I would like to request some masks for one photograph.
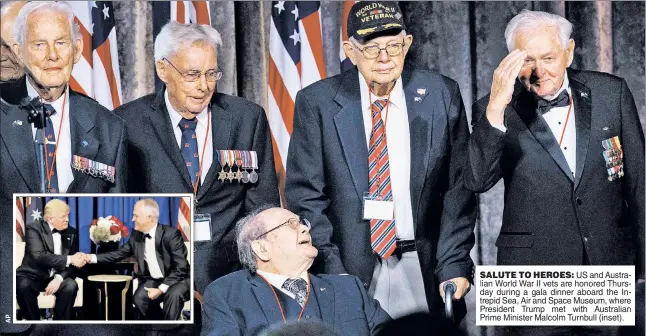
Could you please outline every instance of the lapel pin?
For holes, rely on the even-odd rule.
[[[588,97],[588,93],[586,92],[581,92],[581,94],[580,92],[581,96],[587,98]]]
[[[417,102],[421,102],[422,100],[422,98],[420,97],[414,97],[414,101]]]
[[[326,288],[322,288],[324,287],[320,288],[321,293],[322,292],[326,290]]]
[[[603,127],[604,132],[605,131],[608,131],[609,129],[609,127],[605,126],[607,127]]]
[[[88,142],[85,140],[83,140],[81,144],[83,146],[81,147],[86,147],[88,146]]]
[[[14,127],[18,126],[22,126],[22,121],[20,120],[15,120],[14,122],[13,120],[12,126]]]
[[[420,95],[425,95],[426,92],[425,88],[418,88],[417,90],[417,94]]]

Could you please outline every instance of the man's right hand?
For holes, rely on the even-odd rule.
[[[89,255],[79,252],[78,252],[71,257],[71,262],[75,267],[80,268],[84,266],[85,264],[89,262]]]
[[[494,72],[489,103],[487,107],[486,114],[489,121],[492,125],[504,125],[504,110],[511,100],[514,89],[515,81],[523,65],[527,54],[526,52],[515,49],[504,58]]]

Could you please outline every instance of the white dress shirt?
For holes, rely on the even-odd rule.
[[[62,239],[61,234],[57,232],[53,234],[54,227],[50,224],[48,222],[49,229],[50,227],[50,232],[52,232],[52,237],[54,245],[54,254],[58,255],[62,255]],[[63,280],[62,276],[58,274],[54,274],[55,270],[54,269],[50,269],[50,276],[54,276],[60,280],[62,281]],[[67,256],[66,267],[71,263],[71,259],[70,256]]]
[[[58,146],[56,154],[56,171],[59,189],[56,193],[65,193],[74,179],[73,172],[71,164],[72,160],[69,109],[70,104],[69,97],[69,89],[66,89],[63,95],[53,102],[43,102],[51,105],[57,112],[50,117],[52,123]],[[27,81],[27,90],[29,97],[35,97],[39,96],[38,92],[33,87],[27,78],[24,79]],[[36,129],[32,123],[32,135],[35,139]],[[62,111],[64,99],[65,100],[64,113],[64,118]],[[60,133],[60,140],[59,137],[59,130],[62,126]],[[61,117],[63,120],[61,126]]]
[[[144,254],[144,259],[147,263],[149,273],[153,279],[163,279],[164,277],[160,266],[158,262],[156,249],[155,248],[155,237],[156,229],[159,224],[154,225],[148,233],[152,238],[144,238],[145,245]],[[162,284],[158,287],[165,293],[169,286]]]
[[[381,113],[386,129],[386,138],[388,150],[392,194],[394,203],[394,214],[397,238],[405,240],[414,240],[414,230],[410,189],[410,167],[411,157],[409,123],[405,98],[401,78],[399,78],[391,92],[389,107],[384,107]],[[371,95],[373,100],[369,102],[370,95],[368,87],[363,76],[359,73],[362,112],[366,137],[366,145],[369,151],[370,136],[372,132],[372,117],[371,106],[376,100],[389,98]]]
[[[381,114],[385,125],[386,139],[388,148],[391,184],[394,204],[394,215],[396,226],[396,235],[398,239],[407,240],[414,240],[414,228],[410,188],[411,151],[409,123],[405,95],[401,78],[399,78],[390,94],[390,101],[387,114],[385,106]],[[401,259],[394,256],[376,263],[369,289],[369,294],[375,299],[379,301],[382,307],[391,317],[395,318],[417,312],[428,312],[428,308],[421,269],[417,252],[413,251],[402,254]],[[371,105],[375,100],[389,98],[373,96],[371,101],[368,87],[363,76],[359,73],[362,113],[366,138],[366,145],[369,150],[370,136],[372,132],[372,118]]]
[[[198,147],[198,153],[199,159],[202,164],[200,177],[200,185],[204,183],[205,178],[212,164],[213,158],[213,144],[212,140],[213,134],[213,130],[209,129],[206,147],[204,147],[204,142],[207,130],[208,116],[208,107],[206,107],[197,117],[196,135]],[[181,145],[182,131],[179,124],[183,117],[172,106],[169,100],[167,89],[164,94],[166,107],[168,111],[176,140],[178,146],[181,151]]]
[[[263,277],[273,286],[279,289],[279,290],[293,299],[295,298],[295,294],[287,290],[282,287],[285,281],[291,277],[287,276],[258,270],[256,272]],[[306,272],[304,272],[298,277],[304,280],[309,284],[309,279]]]

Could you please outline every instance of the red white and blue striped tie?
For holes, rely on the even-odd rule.
[[[372,119],[372,125],[373,125],[369,148],[369,187],[371,196],[380,196],[387,200],[392,200],[392,193],[389,164],[389,158],[385,133],[385,126],[380,113],[387,104],[387,100],[377,100],[371,105]],[[384,259],[390,258],[396,247],[396,239],[395,220],[390,220],[370,219],[371,239],[371,245],[373,250]]]

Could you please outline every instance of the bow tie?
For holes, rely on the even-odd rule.
[[[52,229],[52,234],[58,233],[61,234],[65,231],[64,230]]]
[[[148,239],[152,239],[152,236],[148,233],[144,233],[143,236],[144,238]]]
[[[538,112],[542,115],[548,112],[555,107],[563,107],[568,106],[570,101],[570,97],[567,90],[563,90],[557,97],[549,101],[541,98],[537,98],[537,108]]]

